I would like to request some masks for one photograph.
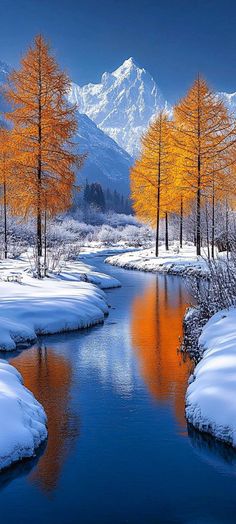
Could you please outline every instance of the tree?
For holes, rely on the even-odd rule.
[[[203,198],[207,193],[212,185],[213,175],[214,172],[215,182],[217,177],[217,184],[223,188],[225,181],[225,174],[232,163],[232,147],[235,141],[235,122],[228,114],[223,102],[210,89],[204,79],[198,76],[193,85],[184,98],[178,103],[174,109],[174,127],[175,131],[173,135],[184,174],[183,181],[183,186],[195,196],[196,202],[196,245],[197,255],[201,254],[201,208],[203,204]]]
[[[65,209],[70,205],[73,185],[75,178],[75,169],[82,166],[83,157],[74,153],[72,139],[77,127],[75,107],[69,106],[66,100],[66,95],[70,85],[69,79],[65,73],[61,71],[50,51],[49,47],[40,34],[35,39],[34,44],[28,51],[21,61],[21,69],[10,74],[9,83],[5,90],[5,97],[12,106],[12,111],[7,114],[7,118],[14,124],[16,139],[15,171],[17,176],[15,196],[12,211],[23,215],[32,214],[36,217],[37,229],[36,233],[38,258],[42,255],[42,215],[47,212],[53,215]]]
[[[7,258],[8,251],[7,226],[7,206],[9,203],[9,198],[12,198],[12,192],[14,187],[13,178],[13,167],[12,163],[13,157],[13,149],[12,132],[7,128],[2,126],[0,129],[0,183],[2,186],[3,215],[3,219],[4,239],[4,257]],[[10,193],[8,199],[8,188]]]
[[[134,209],[139,218],[150,222],[156,226],[156,257],[159,253],[159,236],[160,218],[165,216],[167,226],[167,213],[172,210],[172,203],[174,202],[173,179],[174,172],[173,167],[172,125],[165,111],[161,111],[158,115],[154,122],[150,124],[146,134],[142,137],[142,143],[141,156],[135,163],[130,172],[131,186],[131,197],[133,201]],[[168,247],[167,236],[166,237],[166,247]]]

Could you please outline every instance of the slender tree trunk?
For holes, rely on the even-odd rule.
[[[157,258],[159,254],[159,236],[160,216],[160,204],[161,184],[161,143],[162,133],[161,118],[160,121],[160,126],[159,147],[158,163],[157,188],[157,203],[156,224],[156,248],[155,252]]]
[[[201,194],[200,189],[198,186],[197,195],[197,216],[196,235],[196,250],[197,256],[200,256],[201,254]]]
[[[200,119],[200,95],[199,91],[200,87],[199,85],[198,94],[198,151],[197,174],[197,206],[196,213],[197,211],[196,224],[196,248],[197,256],[201,256],[201,162],[200,139],[201,134]],[[198,86],[199,84],[199,75],[198,77]]]
[[[228,205],[228,201],[226,198],[226,213],[225,218],[226,234],[226,245],[227,257],[227,261],[229,258],[229,230],[228,232],[229,226],[229,216]]]
[[[6,186],[6,181],[4,180],[3,186],[3,190],[4,208],[4,258],[7,259],[8,252],[7,239],[7,205]]]
[[[215,239],[215,191],[214,178],[214,174],[213,172],[212,190],[212,222],[211,241],[211,251],[212,259],[216,258],[215,257],[214,249]]]
[[[180,211],[180,248],[184,247],[183,246],[183,198],[181,194]]]
[[[44,216],[44,276],[46,276],[47,272],[47,213],[45,209]]]
[[[160,215],[160,186],[159,179],[160,177],[158,173],[158,179],[157,198],[157,205],[156,224],[156,247],[155,254],[157,258],[159,254],[159,233]],[[158,171],[160,171],[160,167],[159,166]]]
[[[165,212],[165,248],[167,252],[169,249],[169,244],[168,227],[168,214],[169,213]]]
[[[208,260],[210,260],[210,250],[209,233],[209,228],[208,211],[208,206],[206,201],[205,211],[206,215],[206,232],[207,246]]]

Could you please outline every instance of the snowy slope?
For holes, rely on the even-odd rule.
[[[129,169],[132,163],[130,155],[124,150],[113,140],[100,129],[97,126],[90,118],[83,114],[77,112],[78,118],[78,130],[76,140],[78,143],[78,148],[79,152],[84,152],[88,155],[82,169],[78,174],[78,180],[79,184],[84,184],[86,179],[90,182],[99,182],[105,188],[115,189],[122,194],[129,195]]]
[[[149,73],[142,68],[138,67],[133,58],[129,58],[117,69],[111,73],[103,73],[100,84],[89,84],[81,87],[73,82],[69,96],[70,101],[78,104],[81,112],[87,114],[101,129],[115,140],[120,146],[128,151],[131,155],[135,156],[139,150],[139,142],[141,134],[145,131],[151,117],[156,114],[159,109],[165,106],[165,102],[155,82]]]
[[[101,183],[104,188],[114,189],[127,196],[129,192],[129,169],[132,163],[132,159],[126,151],[122,150],[122,148],[101,130],[97,127],[95,123],[86,116],[78,112],[78,129],[76,141],[78,145],[79,152],[86,152],[88,155],[83,168],[78,175],[78,180],[81,185],[85,184],[86,178],[90,183],[96,181]],[[0,85],[5,82],[10,69],[7,65],[0,61]],[[6,103],[0,92],[0,111],[6,111],[7,107]]]

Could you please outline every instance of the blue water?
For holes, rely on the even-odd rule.
[[[186,427],[184,416],[184,395],[192,363],[188,358],[183,359],[178,350],[183,312],[190,299],[185,281],[176,277],[145,274],[104,266],[101,258],[95,258],[92,263],[120,279],[123,288],[108,291],[110,313],[104,324],[83,332],[44,338],[31,349],[10,355],[9,361],[21,371],[26,384],[43,404],[48,415],[49,439],[33,460],[27,461],[0,474],[0,523],[49,524],[109,524],[124,523],[147,524],[184,523],[189,524],[236,523],[236,455],[234,451]]]

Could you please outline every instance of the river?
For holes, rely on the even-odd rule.
[[[38,344],[27,350],[8,355],[9,360],[22,374],[26,385],[44,406],[48,417],[49,439],[33,459],[11,468],[0,474],[0,524],[15,524],[20,521],[26,524],[119,524],[123,523],[138,524],[187,524],[236,523],[236,453],[230,448],[187,428],[184,413],[184,399],[188,378],[193,366],[191,360],[177,351],[182,329],[182,318],[190,298],[185,280],[178,277],[157,275],[125,270],[105,265],[101,257],[88,258],[97,268],[118,278],[123,287],[106,292],[111,311],[104,324],[80,332],[42,338]]]

